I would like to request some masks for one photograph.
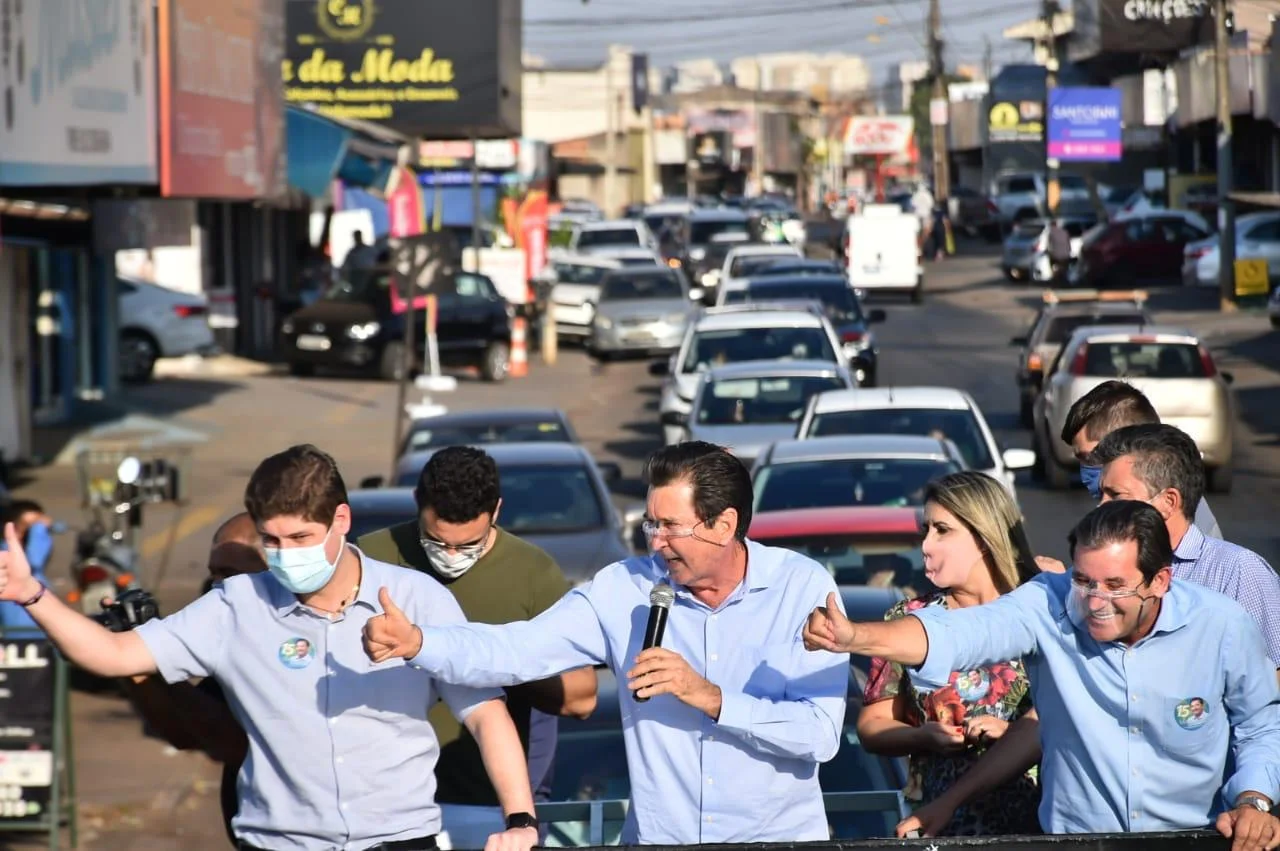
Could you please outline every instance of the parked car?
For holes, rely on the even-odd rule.
[[[893,435],[861,435],[809,440],[782,441],[772,445],[758,456],[753,471],[754,511],[762,512],[795,509],[852,506],[904,507],[922,505],[924,486],[938,477],[968,469],[963,457],[952,441],[930,437]]]
[[[620,511],[610,501],[608,483],[620,481],[621,471],[615,463],[597,463],[582,445],[567,443],[498,443],[479,446],[493,458],[499,471],[502,502],[497,522],[500,527],[548,551],[572,583],[587,582],[601,567],[631,556],[634,532],[643,517],[644,507],[635,503]],[[363,480],[360,490],[350,493],[353,521],[352,540],[374,530],[410,520],[418,516],[412,493],[423,468],[435,449],[410,453],[401,458],[391,487],[384,487],[380,477]]]
[[[1072,283],[1092,287],[1115,287],[1147,281],[1176,282],[1180,280],[1186,246],[1208,237],[1208,230],[1194,225],[1181,216],[1164,214],[1157,209],[1140,216],[1125,216],[1111,223],[1098,226],[1083,238],[1078,261],[1072,275]]]
[[[394,312],[391,298],[392,272],[388,266],[356,271],[338,281],[322,299],[291,314],[281,325],[279,352],[294,376],[312,375],[317,368],[355,369],[388,380],[398,380],[402,373],[405,312]],[[460,271],[448,291],[438,294],[438,349],[442,365],[476,367],[487,381],[502,381],[508,373],[513,307],[500,296],[489,277]],[[425,334],[416,334],[415,364],[425,363]],[[418,310],[416,322],[423,319]]]
[[[984,472],[1001,482],[1016,502],[1015,472],[1034,466],[1036,454],[1026,449],[1002,449],[975,400],[965,391],[946,387],[895,387],[852,391],[831,391],[812,397],[796,432],[799,440],[850,435],[912,435],[944,437],[958,448],[968,468]]]
[[[704,373],[689,414],[670,413],[663,416],[662,424],[683,426],[685,440],[699,440],[729,447],[749,468],[763,448],[776,441],[792,438],[811,397],[823,391],[854,388],[857,384],[846,366],[823,361],[749,361],[714,368]]]
[[[1234,409],[1228,385],[1234,380],[1232,374],[1220,372],[1203,341],[1187,330],[1161,326],[1088,326],[1077,329],[1046,373],[1044,388],[1035,405],[1033,438],[1039,469],[1052,488],[1065,489],[1072,484],[1071,472],[1079,466],[1070,447],[1059,438],[1071,404],[1106,380],[1122,379],[1146,395],[1164,423],[1178,427],[1193,439],[1201,452],[1206,469],[1209,489],[1226,492],[1231,486],[1234,449],[1233,437]]]
[[[1280,279],[1280,212],[1261,212],[1238,217],[1236,224],[1236,241],[1235,254],[1237,259],[1262,259],[1267,261],[1269,275],[1272,280]],[[1195,286],[1217,287],[1220,263],[1219,237],[1215,235],[1205,239],[1187,244],[1184,250],[1183,283]]]
[[[624,354],[668,354],[680,344],[701,291],[690,288],[682,271],[664,266],[612,270],[602,278],[586,346],[590,356],[602,361]]]
[[[1026,334],[1012,338],[1009,344],[1021,347],[1016,378],[1020,394],[1020,421],[1024,427],[1031,428],[1033,407],[1042,387],[1044,371],[1056,358],[1061,348],[1079,327],[1094,325],[1146,325],[1153,321],[1145,309],[1147,292],[1139,290],[1115,291],[1081,290],[1059,291],[1050,290],[1043,293],[1042,304]]]
[[[472,445],[483,446],[496,443],[536,443],[553,442],[580,443],[579,439],[564,411],[554,408],[508,408],[461,411],[411,421],[400,450],[400,456],[417,452],[455,445]]]
[[[957,185],[951,187],[948,197],[948,210],[953,226],[972,236],[981,236],[990,242],[998,242],[1000,235],[999,206],[986,194],[965,186]]]
[[[764,303],[708,309],[689,324],[678,350],[668,359],[650,364],[650,374],[663,379],[659,404],[659,419],[673,412],[688,415],[703,372],[715,366],[753,360],[816,360],[843,364],[839,341],[832,327],[816,303],[801,307]],[[680,441],[682,426],[663,425],[663,438],[666,446]]]
[[[118,351],[120,380],[132,383],[146,382],[152,377],[157,360],[162,357],[176,357],[208,352],[215,348],[214,336],[208,322],[208,301],[205,295],[180,292],[152,283],[130,278],[117,278],[119,332]]]
[[[657,249],[657,241],[643,220],[631,220],[624,219],[584,222],[577,226],[570,242],[569,251],[581,253],[593,253],[621,248],[623,247]]]
[[[859,295],[849,286],[847,278],[842,274],[797,276],[773,275],[726,282],[718,296],[720,306],[778,301],[812,300],[820,304],[837,335],[845,358],[861,386],[875,386],[877,380],[879,351],[872,325],[884,322],[888,316],[882,308],[864,311]]]

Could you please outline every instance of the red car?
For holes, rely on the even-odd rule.
[[[1077,284],[1088,287],[1127,286],[1143,281],[1176,282],[1181,280],[1185,245],[1207,237],[1208,233],[1181,217],[1173,215],[1157,215],[1128,218],[1105,225],[1100,225],[1085,236],[1082,242],[1075,272]]]
[[[865,586],[898,589],[911,598],[932,590],[932,586],[924,576],[920,546],[922,537],[920,508],[916,507],[832,507],[763,512],[754,516],[749,532],[750,539],[764,544],[786,548],[803,554],[826,566],[839,586]]]

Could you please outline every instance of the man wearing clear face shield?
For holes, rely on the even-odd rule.
[[[1172,579],[1173,552],[1162,516],[1148,504],[1120,500],[1099,506],[1079,523],[1069,537],[1074,565],[1069,574],[1045,574],[988,604],[958,610],[926,609],[890,622],[851,624],[831,601],[811,614],[802,633],[806,648],[883,657],[915,668],[913,678],[936,687],[953,672],[1021,656],[1031,681],[1033,701],[1042,719],[1041,824],[1048,833],[1151,832],[1202,828],[1211,824],[1232,840],[1233,851],[1262,851],[1280,846],[1280,823],[1269,811],[1280,794],[1280,691],[1259,629],[1235,601],[1201,586]]]

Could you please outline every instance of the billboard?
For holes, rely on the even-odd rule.
[[[281,68],[286,104],[313,105],[319,113],[337,119],[355,119],[378,123],[407,136],[440,139],[518,137],[521,133],[521,0],[469,0],[465,3],[423,0],[286,0],[286,48]]]
[[[151,184],[156,181],[155,110],[155,35],[150,0],[99,0],[91,5],[93,11],[56,0],[30,0],[0,5],[0,185]]]
[[[1022,100],[1018,101],[995,101],[988,110],[988,141],[992,143],[1009,143],[1038,142],[1042,141],[1044,132],[1043,119],[1043,104],[1036,100]]]
[[[1074,0],[1072,7],[1074,17],[1073,36],[1068,42],[1068,56],[1073,61],[1082,61],[1104,53],[1165,55],[1171,57],[1192,46],[1213,42],[1212,4],[1207,0]]]
[[[1068,87],[1049,89],[1048,141],[1048,156],[1064,161],[1085,162],[1119,161],[1122,156],[1122,128],[1121,105],[1122,92],[1118,89],[1099,87]]]
[[[909,116],[891,116],[856,116],[850,119],[846,132],[844,146],[846,154],[855,155],[869,155],[894,156],[906,153],[911,143],[914,132],[914,120]]]
[[[204,198],[252,199],[282,195],[286,183],[284,114],[278,70],[283,48],[283,0],[159,0],[160,86],[160,186],[164,196]]]

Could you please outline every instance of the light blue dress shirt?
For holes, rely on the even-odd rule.
[[[1021,656],[1028,671],[1043,744],[1041,826],[1049,833],[1148,832],[1205,828],[1218,811],[1217,795],[1221,788],[1230,802],[1249,789],[1280,799],[1280,694],[1274,669],[1257,626],[1234,600],[1191,582],[1173,579],[1151,634],[1134,645],[1095,642],[1075,612],[1069,613],[1070,574],[1043,575],[988,604],[959,610],[927,609],[914,613],[928,633],[928,658],[913,676],[932,686],[944,682],[954,671]],[[1235,758],[1235,773],[1225,778],[1229,755]]]
[[[443,680],[475,686],[506,686],[541,679],[586,665],[607,664],[616,675],[633,802],[622,835],[623,844],[684,844],[828,840],[828,824],[818,780],[818,765],[834,757],[841,741],[849,673],[849,655],[804,651],[800,633],[807,615],[837,588],[830,574],[816,562],[790,551],[749,542],[746,578],[723,604],[712,610],[678,586],[662,646],[681,655],[692,668],[722,690],[722,707],[718,721],[666,694],[638,704],[626,684],[626,674],[642,648],[652,586],[668,577],[661,557],[632,558],[609,566],[533,620],[497,626],[475,624],[423,629],[423,649],[412,663]]]
[[[212,676],[222,686],[234,714],[248,734],[249,752],[238,779],[239,811],[233,822],[234,833],[245,843],[275,851],[325,851],[367,848],[378,843],[434,835],[441,827],[434,770],[439,754],[438,740],[425,715],[441,696],[459,720],[502,692],[438,684],[400,659],[373,665],[362,650],[362,630],[369,618],[382,613],[377,594],[382,586],[415,623],[437,625],[466,622],[454,597],[437,581],[421,573],[362,557],[363,572],[357,600],[336,620],[304,607],[268,573],[231,577],[181,611],[137,628],[167,682]]]

